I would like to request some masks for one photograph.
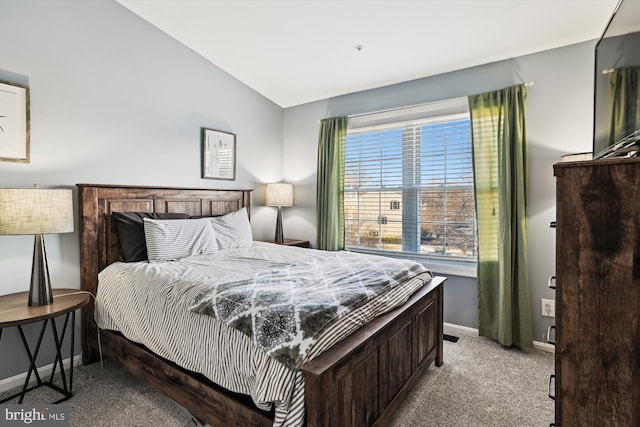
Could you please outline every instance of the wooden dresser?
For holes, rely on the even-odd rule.
[[[557,187],[556,268],[556,320],[555,407],[556,425],[564,427],[573,426],[640,426],[640,158],[560,163],[554,165]]]

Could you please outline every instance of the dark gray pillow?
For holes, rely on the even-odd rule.
[[[145,239],[143,218],[162,219],[187,219],[191,217],[187,214],[181,213],[161,213],[139,212],[112,212],[112,217],[115,222],[118,233],[122,255],[121,260],[124,262],[148,261],[147,249]]]

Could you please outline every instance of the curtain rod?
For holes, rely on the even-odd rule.
[[[406,105],[398,107],[394,107],[386,109],[378,110],[362,113],[347,115],[348,118],[352,118],[370,115],[377,114],[406,109],[420,107],[439,102],[442,101],[434,101],[425,103],[418,104]],[[455,97],[451,99],[456,99]],[[463,97],[458,97],[461,98]]]
[[[438,102],[447,101],[449,100],[442,100],[440,101],[434,101],[418,104],[407,105],[399,107],[394,107],[386,109],[378,110],[369,112],[347,115],[348,118],[353,118],[358,117],[375,114],[383,113],[405,109],[420,107]],[[534,85],[534,81],[525,82],[521,83],[526,87],[530,87]],[[456,99],[455,97],[450,99]],[[461,96],[457,98],[462,98]]]

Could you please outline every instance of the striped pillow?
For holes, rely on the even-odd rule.
[[[217,250],[215,232],[209,220],[205,218],[197,219],[156,220],[148,218],[144,218],[145,239],[149,261],[172,261],[190,256],[211,253]]]
[[[253,242],[252,232],[246,208],[242,207],[240,210],[218,217],[209,218],[215,232],[217,242],[219,250],[247,247],[251,247]]]
[[[143,219],[147,218],[164,220],[169,219],[187,219],[191,217],[185,213],[165,213],[143,212],[112,212],[112,218],[116,225],[121,248],[121,261],[126,262],[148,261],[146,242],[145,244],[144,222]]]

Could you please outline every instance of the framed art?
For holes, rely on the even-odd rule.
[[[236,134],[206,128],[202,128],[201,138],[202,140],[202,178],[210,179],[235,180]]]
[[[30,163],[30,129],[29,106],[29,88],[25,86],[3,81],[0,81],[0,161],[5,161],[26,163]]]

